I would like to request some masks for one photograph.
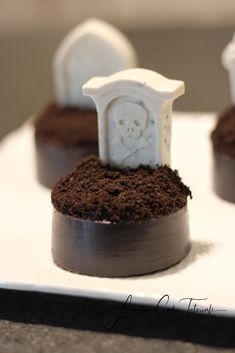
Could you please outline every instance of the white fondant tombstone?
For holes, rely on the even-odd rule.
[[[134,48],[125,36],[118,30],[109,24],[97,19],[90,19],[73,29],[65,38],[55,53],[53,66],[54,70],[54,81],[56,101],[63,106],[93,107],[93,101],[89,98],[82,95],[82,85],[89,79],[94,76],[105,76],[124,69],[132,68],[137,66],[137,59]]]
[[[229,72],[230,86],[231,99],[233,104],[235,104],[235,33],[234,33],[232,41],[227,45],[222,54],[222,62],[224,66],[228,71]]]
[[[159,165],[170,164],[171,128],[171,118],[173,100],[184,93],[184,84],[182,81],[170,80],[155,72],[143,69],[131,69],[119,72],[109,77],[98,77],[90,79],[83,87],[83,93],[93,98],[95,102],[98,114],[99,142],[99,149],[100,159],[103,163],[122,168],[128,167],[135,168],[141,165],[145,165],[155,168]]]

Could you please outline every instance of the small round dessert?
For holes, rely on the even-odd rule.
[[[213,187],[216,194],[223,199],[227,201],[235,203],[235,137],[235,106],[231,106],[224,112],[220,115],[216,126],[211,136],[213,145]]]
[[[51,103],[37,118],[35,122],[35,141],[37,178],[40,183],[48,188],[52,188],[60,178],[72,170],[78,161],[90,154],[98,154],[98,148],[97,114],[95,110],[86,110],[77,108],[65,107],[61,107],[55,103]]]
[[[103,165],[96,156],[89,156],[79,163],[72,172],[58,182],[52,191],[53,217],[52,254],[54,262],[63,269],[87,275],[111,277],[119,277],[145,274],[165,269],[181,261],[188,253],[190,248],[187,203],[187,197],[192,195],[190,189],[183,184],[177,172],[165,166],[154,169],[141,166],[136,169],[128,169],[122,170]]]

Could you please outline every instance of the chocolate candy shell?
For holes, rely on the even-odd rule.
[[[60,178],[70,172],[76,164],[78,162],[82,159],[89,154],[98,154],[98,146],[94,144],[89,145],[85,146],[81,146],[76,148],[65,148],[44,142],[36,138],[35,142],[36,158],[36,162],[37,178],[40,183],[46,187],[51,188],[57,183]]]
[[[235,158],[220,153],[214,150],[213,153],[213,187],[216,194],[223,199],[230,202],[235,203]]]
[[[54,209],[53,214],[52,256],[55,263],[60,267],[69,271],[88,275],[106,277],[119,277],[145,274],[165,269],[181,261],[188,253],[190,248],[188,215],[187,206],[172,214],[165,216],[161,216],[155,220],[147,221],[140,223],[120,223],[98,222],[80,219],[62,214]]]

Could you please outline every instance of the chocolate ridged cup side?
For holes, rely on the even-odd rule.
[[[37,178],[40,184],[44,185],[46,187],[51,188],[57,183],[60,178],[64,176],[73,169],[77,162],[78,162],[86,156],[90,154],[98,154],[98,144],[89,144],[80,146],[75,148],[69,147],[62,147],[47,143],[37,138],[35,140],[36,167]]]
[[[161,216],[155,220],[147,221],[140,223],[118,223],[98,222],[80,219],[65,215],[53,209],[52,254],[55,264],[64,269],[69,271],[88,275],[104,277],[121,277],[145,274],[165,269],[181,261],[188,253],[190,249],[188,214],[187,206],[178,211],[169,215]]]
[[[213,187],[216,194],[223,199],[230,202],[235,203],[235,158],[225,155],[213,150]]]

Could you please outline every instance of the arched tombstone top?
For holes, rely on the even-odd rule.
[[[91,96],[94,100],[98,97],[104,96],[107,94],[112,93],[112,90],[117,91],[117,95],[120,89],[124,91],[127,87],[128,90],[133,89],[137,92],[140,90],[142,94],[152,95],[154,99],[161,100],[175,99],[184,93],[184,82],[182,81],[168,79],[162,75],[156,72],[150,70],[137,68],[132,69],[125,70],[115,73],[108,77],[94,77],[88,82],[83,86],[83,90],[84,94]]]
[[[55,54],[53,63],[54,71],[55,96],[58,103],[63,106],[75,106],[88,108],[92,108],[93,104],[91,99],[82,95],[82,85],[93,76],[108,75],[121,70],[134,67],[138,65],[137,58],[134,48],[125,36],[118,30],[106,22],[96,19],[90,19],[76,27],[66,36],[58,48]]]
[[[103,163],[122,168],[128,167],[135,168],[141,165],[145,165],[155,168],[159,165],[166,164],[170,165],[171,122],[172,105],[174,100],[184,93],[184,81],[170,80],[155,72],[143,69],[131,69],[114,74],[109,77],[99,77],[90,79],[83,87],[83,93],[93,98],[96,104],[98,115],[99,125],[99,150],[100,158]]]
[[[222,62],[224,66],[228,71],[229,72],[230,86],[230,91],[232,103],[235,104],[235,33],[234,33],[232,41],[226,46],[222,54]]]

